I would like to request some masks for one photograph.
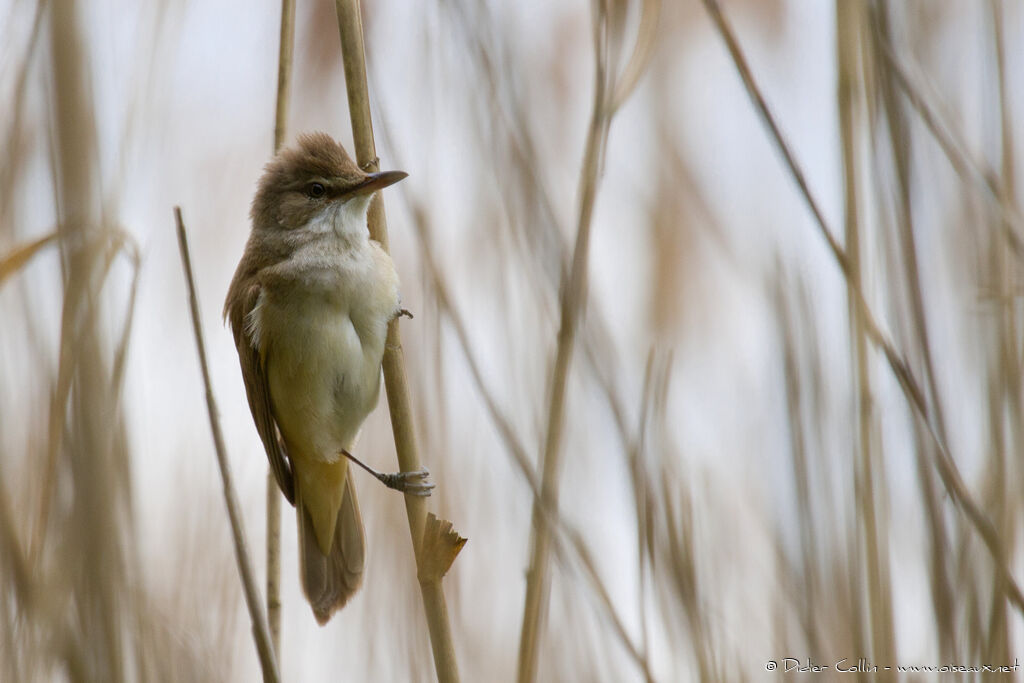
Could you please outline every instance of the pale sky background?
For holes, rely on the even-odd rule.
[[[769,284],[779,261],[809,285],[828,387],[834,392],[823,429],[837,450],[820,458],[846,458],[854,432],[845,287],[841,276],[698,2],[662,2],[676,25],[661,41],[652,65],[673,88],[661,91],[648,74],[612,124],[593,228],[589,300],[610,324],[625,404],[635,413],[650,345],[647,275],[652,267],[648,219],[661,151],[673,144],[683,151],[713,216],[690,226],[684,290],[660,303],[680,309],[679,324],[657,345],[674,350],[666,416],[682,469],[691,485],[706,606],[730,670],[758,680],[764,660],[784,656],[774,645],[776,537],[795,542],[794,505],[778,334]],[[143,265],[124,391],[131,442],[140,561],[167,610],[225,610],[234,649],[231,680],[255,680],[257,666],[235,574],[173,227],[172,206],[181,205],[189,232],[216,395],[262,587],[265,459],[248,410],[231,336],[219,319],[223,297],[249,231],[248,206],[272,144],[280,7],[270,2],[143,3],[96,1],[81,6],[102,154],[99,165],[107,210],[138,241]],[[436,305],[424,299],[425,280],[409,202],[427,202],[433,215],[431,239],[488,380],[512,411],[532,456],[539,452],[558,303],[538,312],[535,297],[523,293],[531,275],[495,263],[489,227],[478,224],[479,176],[489,173],[469,129],[489,94],[475,81],[446,3],[377,2],[365,23],[378,152],[384,168],[399,167],[411,176],[384,195],[404,303],[417,317],[401,325],[412,383],[432,397],[434,347],[422,340],[438,326]],[[478,680],[480,661],[513,675],[528,553],[530,493],[487,417],[449,332],[443,332],[449,423],[428,428],[443,435],[451,450],[421,455],[439,484],[431,508],[452,520],[469,542],[446,581],[449,593],[466,596],[451,606],[464,680]],[[298,586],[293,512],[283,518],[284,671],[286,680],[323,680],[338,667],[374,667],[367,680],[405,680],[404,651],[427,648],[401,500],[366,477],[358,482],[370,549],[366,582],[358,597],[323,630],[311,618]],[[833,3],[796,0],[750,9],[747,3],[724,3],[748,58],[834,232],[842,234],[842,179],[836,106]],[[553,197],[566,242],[575,226],[575,190],[593,90],[588,2],[488,3],[508,49],[508,69],[551,163],[536,172]],[[561,504],[566,518],[582,529],[627,628],[638,638],[635,520],[621,513],[633,504],[618,438],[578,354],[574,365]],[[961,324],[978,307],[976,290],[941,246],[942,197],[964,190],[934,143],[916,149],[933,168],[934,216],[921,216],[921,264],[937,306],[929,309],[941,388],[964,406],[947,411],[951,446],[968,481],[985,442],[981,384],[963,380],[977,374],[973,335]],[[920,559],[924,539],[906,404],[889,370],[876,357],[872,375],[890,485],[892,566],[900,653],[908,662],[933,658],[935,643],[918,635],[929,600]],[[314,32],[307,2],[299,2],[289,142],[301,131],[323,130],[352,147],[335,24]],[[971,109],[994,86],[968,80],[988,56],[983,12],[952,2],[963,19],[927,82],[956,109],[952,118],[978,158],[992,158],[994,113]],[[41,124],[12,229],[4,230],[0,250],[51,230],[55,220],[46,126]],[[21,316],[21,288],[38,288],[36,322],[55,347],[59,326],[58,260],[50,252],[0,291],[0,309]],[[11,96],[35,10],[27,2],[0,2],[0,98]],[[22,338],[0,334],[0,412],[16,409],[20,387],[33,385]],[[378,469],[395,469],[384,393],[358,447]],[[659,680],[688,680],[687,649],[652,626],[651,658]],[[1020,112],[1024,12],[1006,3],[1012,108]],[[30,74],[28,112],[44,121],[51,83],[45,29]],[[121,325],[129,272],[119,265],[107,290],[109,328]],[[551,612],[578,598],[574,569],[557,570]],[[35,423],[3,420],[0,446],[17,453]],[[839,520],[851,518],[852,483],[838,467],[833,491]],[[226,609],[179,590],[185,576],[196,586],[222,587]],[[520,358],[506,321],[547,345]],[[413,614],[415,643],[378,637]],[[605,653],[628,680],[641,680],[617,643]],[[867,266],[867,291],[884,322],[886,305]],[[672,140],[653,127],[651,111],[662,108]],[[554,100],[544,74],[563,84],[564,102]],[[5,486],[15,490],[18,469],[5,466]],[[494,176],[489,191],[500,198],[505,180]],[[334,22],[329,5],[315,16]],[[635,7],[626,34],[636,31]]]

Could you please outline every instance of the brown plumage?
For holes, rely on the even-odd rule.
[[[359,169],[342,147],[324,133],[301,136],[296,147],[282,151],[267,165],[251,208],[253,229],[227,295],[224,314],[233,331],[251,412],[277,482],[286,498],[296,506],[299,535],[300,565],[304,590],[318,621],[323,625],[360,585],[365,557],[365,541],[357,499],[342,450],[353,448],[362,422],[377,403],[387,323],[399,313],[398,280],[390,257],[367,234],[366,213],[373,192],[406,176],[403,172],[368,174]]]

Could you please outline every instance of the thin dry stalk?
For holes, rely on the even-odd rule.
[[[20,270],[32,257],[57,238],[57,232],[53,232],[26,244],[16,247],[0,258],[0,286],[9,277]]]
[[[79,357],[76,351],[75,334],[96,334],[100,301],[98,296],[83,297],[76,287],[65,289],[62,311],[59,361],[56,388],[51,399],[46,457],[44,463],[38,518],[30,549],[30,557],[34,565],[38,562],[48,524],[58,477],[58,459],[63,441],[63,409],[71,394]],[[118,407],[122,388],[127,348],[132,326],[141,266],[141,259],[137,245],[131,235],[119,230],[113,230],[99,236],[89,249],[102,264],[98,269],[97,292],[101,289],[110,274],[115,257],[123,253],[130,262],[133,272],[124,326],[115,350],[110,382],[112,407]],[[15,250],[9,257],[13,265],[28,258],[49,241],[50,237],[45,237]],[[75,329],[75,320],[82,320],[80,331]],[[79,318],[79,306],[85,306],[85,314]],[[0,264],[0,284],[3,278],[2,270],[8,264]]]
[[[0,608],[7,614],[16,614],[20,606],[18,602],[23,604],[28,602],[25,598],[30,592],[30,586],[28,566],[17,537],[3,485],[0,483],[0,549],[4,550],[0,558],[0,576],[5,584],[10,583],[11,587],[0,585]],[[24,656],[29,648],[24,645],[25,637],[16,640],[13,628],[0,629],[0,661],[3,667],[1,675],[10,680],[25,680],[29,677],[21,671],[20,656]],[[17,597],[11,601],[11,594]]]
[[[895,211],[902,254],[903,275],[907,288],[910,310],[910,324],[906,325],[905,337],[916,350],[922,363],[937,431],[946,440],[944,411],[936,383],[932,350],[924,306],[924,294],[918,265],[914,218],[911,201],[911,153],[907,117],[899,103],[891,69],[879,68],[885,59],[878,54],[882,48],[881,43],[889,41],[889,9],[876,1],[870,11],[872,30],[865,33],[865,40],[870,39],[874,82],[885,114],[886,130],[896,184]],[[948,535],[928,461],[929,453],[934,447],[920,424],[914,423],[916,465],[929,529],[931,561],[930,565],[932,598],[942,650],[955,657],[957,649],[952,601],[953,589],[947,566],[950,551]],[[883,174],[877,171],[873,176],[880,179]]]
[[[689,646],[697,665],[697,680],[713,682],[723,680],[720,662],[716,656],[716,644],[711,620],[705,607],[697,564],[701,552],[696,539],[693,507],[686,480],[677,467],[678,452],[669,433],[667,413],[669,384],[671,375],[672,354],[652,354],[649,428],[652,441],[656,441],[651,450],[662,455],[657,464],[651,463],[646,473],[650,501],[647,530],[649,565],[660,600],[659,610],[666,627],[680,614],[685,618]],[[673,603],[666,599],[674,595]]]
[[[716,0],[702,0],[728,49],[745,87],[762,119],[768,128],[805,200],[843,275],[864,324],[865,332],[876,346],[882,351],[910,406],[923,423],[936,447],[935,467],[947,491],[985,543],[1005,584],[1006,597],[1024,614],[1024,596],[1009,567],[1005,548],[997,530],[981,506],[975,501],[962,477],[945,441],[937,431],[920,386],[909,364],[885,336],[868,306],[861,290],[852,277],[849,255],[836,240],[810,190],[805,177],[754,80],[746,60],[732,31],[727,24]]]
[[[29,39],[24,53],[20,60],[16,84],[8,112],[10,123],[4,136],[5,162],[0,171],[0,224],[6,229],[14,228],[10,212],[17,205],[12,196],[17,186],[16,177],[24,168],[28,146],[25,141],[29,138],[25,125],[25,105],[32,62],[39,45],[48,8],[46,2],[37,2]]]
[[[856,286],[848,289],[851,343],[854,354],[852,366],[856,374],[854,380],[858,395],[858,461],[855,467],[855,493],[862,532],[864,570],[867,584],[867,608],[873,659],[885,662],[895,661],[896,644],[892,613],[887,539],[879,532],[884,528],[885,495],[884,480],[874,473],[881,455],[873,450],[873,402],[868,364],[867,339],[863,319],[852,292],[862,288],[861,228],[858,185],[859,155],[856,132],[861,99],[859,69],[860,32],[866,20],[862,3],[836,0],[836,24],[838,75],[838,104],[843,167],[846,247],[850,258],[851,278]],[[891,672],[882,671],[882,680],[893,680]]]
[[[988,475],[990,495],[986,497],[1002,536],[1012,542],[1016,535],[1016,506],[1012,504],[1015,478],[1010,473],[1013,462],[1011,454],[1021,452],[1021,395],[1020,360],[1017,348],[1018,318],[1012,290],[1013,285],[1014,265],[1006,249],[1001,248],[1002,239],[988,239],[989,261],[991,265],[992,286],[995,290],[994,342],[995,348],[989,369],[989,425],[993,446]],[[996,219],[1003,224],[1008,209],[1015,207],[1015,160],[1012,115],[1010,111],[1006,78],[1006,52],[1003,9],[1000,2],[991,0],[989,4],[998,89],[1001,148],[999,199],[1002,210]],[[1005,602],[998,599],[1003,588],[996,586],[983,647],[984,658],[994,661],[1007,659],[1011,650],[1010,627]],[[1009,226],[1004,224],[1001,229],[1010,230]]]
[[[282,6],[279,51],[279,63],[275,115],[274,148],[275,154],[283,144],[287,130],[288,109],[294,48],[295,0],[282,0]]]
[[[661,0],[644,0],[642,4],[640,22],[637,38],[630,58],[616,82],[614,93],[611,99],[611,111],[617,111],[627,101],[634,91],[647,68],[653,55],[657,30],[661,13]]]
[[[432,543],[424,543],[424,531],[427,523],[426,500],[422,497],[405,495],[407,514],[438,680],[444,683],[457,683],[459,676],[449,618],[441,580],[465,542],[455,532],[431,534]],[[348,100],[357,163],[366,171],[379,171],[379,161],[376,155],[369,101],[360,5],[359,0],[336,0]],[[402,471],[415,471],[421,469],[415,434],[415,427],[400,335],[398,318],[389,324],[382,368],[399,465]],[[390,250],[382,199],[378,198],[370,208],[369,233],[386,250]]]
[[[980,183],[1003,217],[1006,238],[1019,257],[1024,251],[1024,220],[1016,206],[1004,204],[1000,178],[995,171],[973,157],[967,149],[965,144],[949,132],[953,129],[943,121],[936,107],[930,103],[921,89],[915,86],[894,53],[891,44],[883,37],[880,41],[880,54],[898,86],[926,126],[959,176],[968,184],[972,179]]]
[[[802,565],[798,571],[795,567],[786,573],[800,577],[798,612],[804,636],[811,652],[823,653],[822,638],[824,616],[814,609],[824,591],[815,565],[820,549],[812,498],[813,484],[811,480],[805,422],[802,408],[803,390],[800,374],[797,325],[790,303],[785,295],[787,286],[780,268],[769,283],[778,324],[783,364],[784,387],[791,447],[792,476],[796,493],[797,517],[800,529],[800,550]]]
[[[698,551],[695,546],[694,520],[689,498],[682,486],[672,486],[677,483],[664,468],[660,489],[662,510],[661,520],[665,527],[663,539],[665,549],[664,568],[669,574],[675,594],[683,605],[693,649],[700,673],[699,680],[704,681],[722,680],[713,663],[713,652],[708,645],[710,639],[707,621],[702,608],[696,561]]]
[[[281,495],[274,473],[268,469],[266,484],[266,512],[267,614],[274,651],[280,656],[281,605],[280,589],[281,575]],[[278,152],[283,144],[286,133],[291,70],[294,48],[295,0],[282,0],[278,75],[274,137],[274,154]]]
[[[650,417],[652,398],[652,377],[656,363],[655,348],[650,348],[646,364],[635,438],[631,439],[623,427],[619,427],[621,437],[626,443],[625,454],[632,481],[637,521],[637,569],[638,573],[637,592],[637,602],[640,614],[641,638],[639,650],[646,662],[650,649],[646,593],[649,573],[651,572],[649,551],[652,547],[651,529],[653,501],[652,503],[651,480],[645,462],[647,447],[647,428]],[[608,395],[612,396],[610,385]]]
[[[123,587],[134,581],[136,568],[129,546],[131,535],[131,476],[127,432],[111,379],[102,326],[102,285],[116,251],[116,239],[102,218],[97,163],[99,144],[96,119],[86,62],[86,45],[74,2],[48,2],[52,73],[53,184],[57,214],[67,326],[61,328],[61,361],[68,370],[69,392],[61,404],[50,404],[60,417],[50,415],[62,437],[61,455],[65,455],[59,475],[69,488],[59,509],[63,542],[48,545],[64,567],[75,567],[62,582],[48,585],[48,597],[75,615],[77,629],[64,629],[54,623],[56,649],[74,678],[117,681],[135,677],[145,655],[138,649],[138,636],[129,619],[135,599],[124,595]],[[47,528],[38,529],[37,538],[44,538]]]
[[[219,415],[214,396],[209,371],[188,242],[180,208],[174,209],[180,253],[188,289],[190,310],[199,359],[203,377],[211,431],[222,481],[225,500],[233,537],[236,559],[252,624],[254,639],[262,670],[264,683],[279,683],[280,676],[266,616],[262,609],[254,572],[249,553],[241,514],[219,421]]]
[[[583,162],[580,175],[580,202],[573,259],[568,281],[562,293],[560,326],[558,334],[542,466],[541,499],[534,502],[532,525],[533,543],[528,575],[518,659],[518,682],[531,683],[536,680],[538,663],[538,644],[542,628],[542,615],[549,589],[548,567],[551,544],[550,528],[542,523],[543,507],[557,509],[566,397],[569,369],[574,352],[577,327],[586,299],[587,274],[592,217],[598,178],[612,113],[607,100],[608,81],[607,68],[607,7],[600,0],[594,5],[593,37],[595,56],[595,91]]]
[[[142,264],[140,251],[136,242],[127,232],[114,232],[112,236],[112,243],[108,251],[108,270],[113,259],[119,254],[124,253],[132,268],[132,279],[126,304],[126,314],[120,337],[115,345],[111,375],[111,384],[116,405],[120,405],[121,393],[123,388],[128,346],[133,326]]]

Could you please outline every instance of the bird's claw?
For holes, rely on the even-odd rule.
[[[417,471],[382,474],[377,475],[380,481],[388,487],[406,494],[424,497],[431,495],[431,491],[436,485],[428,480],[429,470],[424,468]]]

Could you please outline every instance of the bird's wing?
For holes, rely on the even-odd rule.
[[[249,316],[258,304],[261,288],[257,282],[247,288],[240,297],[236,298],[227,312],[230,324],[234,335],[250,409],[259,434],[264,445],[271,469],[282,492],[290,503],[294,505],[294,481],[283,442],[279,436],[271,404],[265,353],[261,353],[249,322]]]

